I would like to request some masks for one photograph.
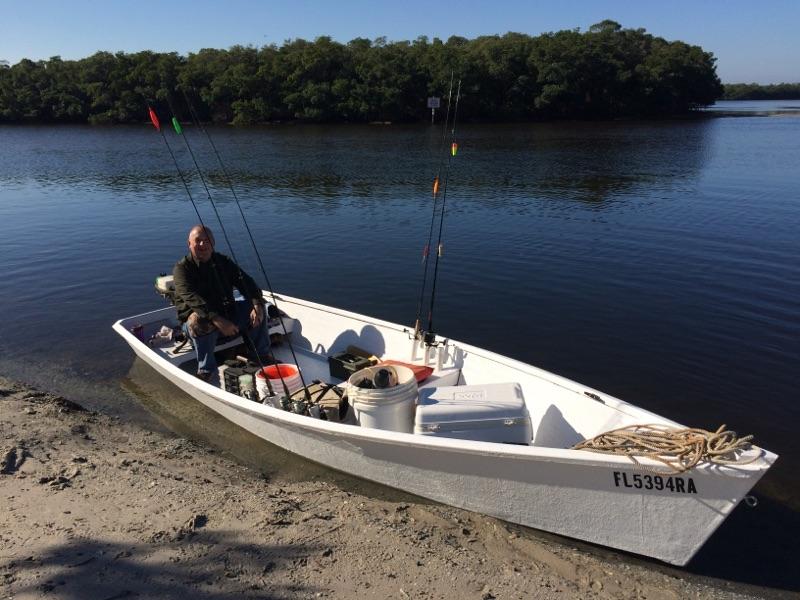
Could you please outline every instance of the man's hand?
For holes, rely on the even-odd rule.
[[[217,316],[212,319],[213,323],[222,334],[223,336],[230,337],[234,336],[239,334],[239,329],[236,324],[221,316]]]
[[[259,326],[263,320],[264,316],[264,310],[263,305],[259,303],[260,304],[254,305],[250,313],[250,321],[251,327],[255,328]]]

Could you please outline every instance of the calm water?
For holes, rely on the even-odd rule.
[[[435,319],[438,332],[551,370],[687,424],[710,428],[725,423],[782,456],[777,465],[756,491],[772,509],[749,511],[740,520],[772,519],[761,542],[780,544],[788,522],[797,525],[800,401],[800,102],[781,101],[775,116],[748,116],[747,106],[734,106],[743,116],[666,122],[574,123],[460,127],[460,149],[449,179],[445,245]],[[159,134],[143,127],[0,127],[0,307],[0,374],[38,383],[118,414],[133,412],[130,393],[120,385],[131,366],[133,355],[109,327],[115,319],[163,306],[152,290],[152,279],[184,253],[186,231],[197,219]],[[233,178],[274,286],[279,291],[398,322],[413,323],[419,290],[420,256],[430,218],[430,189],[441,131],[427,127],[275,127],[248,129],[219,128],[211,131]],[[189,142],[206,172],[240,262],[256,273],[256,263],[229,192],[203,139],[188,127]],[[207,223],[215,222],[203,189],[180,138],[169,137]],[[755,112],[776,112],[756,102]]]
[[[796,115],[800,114],[800,101],[796,100],[758,100],[754,101],[720,101],[705,110],[715,113],[748,114],[772,115],[785,114],[792,114]]]

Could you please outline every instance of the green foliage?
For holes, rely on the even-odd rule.
[[[800,83],[784,83],[768,85],[738,83],[734,84],[725,84],[722,100],[781,100],[800,99]]]
[[[655,37],[640,29],[625,29],[618,23],[606,19],[583,32],[576,29],[548,33],[534,37],[519,32],[470,39],[454,36],[445,41],[423,37],[408,41],[357,38],[344,45],[324,36],[312,41],[299,39],[260,48],[235,46],[227,50],[204,49],[184,57],[174,53],[139,52],[134,54],[101,52],[77,61],[63,61],[58,57],[36,62],[24,60],[13,66],[0,62],[0,122],[80,122],[105,123],[140,122],[146,119],[145,103],[156,103],[165,114],[174,110],[179,119],[189,119],[184,93],[202,120],[241,124],[286,120],[317,122],[417,121],[428,118],[427,96],[446,96],[452,72],[463,80],[459,115],[466,120],[516,120],[566,118],[608,118],[682,113],[713,102],[722,92],[712,55],[699,47]]]

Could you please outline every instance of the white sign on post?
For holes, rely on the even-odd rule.
[[[440,97],[429,97],[427,100],[427,105],[431,110],[431,123],[433,124],[434,122],[435,110],[440,108]]]

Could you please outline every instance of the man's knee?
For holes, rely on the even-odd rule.
[[[187,320],[187,328],[190,335],[195,338],[207,335],[213,332],[216,328],[210,319],[202,318],[196,313],[194,312],[190,314]]]

